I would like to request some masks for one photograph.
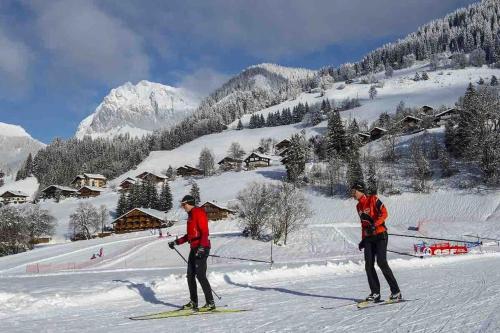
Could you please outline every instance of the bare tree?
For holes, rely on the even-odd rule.
[[[105,232],[104,231],[104,228],[109,218],[109,212],[106,206],[105,205],[101,205],[99,209],[99,217],[101,228],[101,233]]]
[[[73,237],[80,234],[83,235],[86,239],[90,239],[92,234],[93,234],[99,229],[100,225],[100,218],[99,213],[93,205],[89,203],[80,203],[77,209],[74,213],[70,215],[70,220],[69,227],[70,233],[73,233]]]
[[[261,239],[269,217],[271,209],[270,195],[271,191],[269,185],[254,182],[241,191],[239,193],[237,197],[238,203],[238,210],[240,214],[242,225],[249,233],[252,238],[257,239]]]
[[[269,220],[269,224],[273,232],[273,239],[276,244],[282,237],[285,245],[286,245],[289,234],[302,228],[306,219],[312,215],[308,201],[300,189],[293,184],[284,182],[277,185],[271,185],[272,197],[274,199],[271,203],[271,212],[272,216]]]
[[[241,159],[245,154],[245,152],[241,146],[238,142],[232,142],[228,150],[228,154],[230,158],[231,157],[237,159]]]

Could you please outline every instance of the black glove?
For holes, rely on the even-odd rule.
[[[360,240],[362,241],[358,244],[359,251],[362,251],[365,247],[365,245],[364,240]]]
[[[174,248],[176,244],[176,242],[174,241],[170,241],[168,244],[171,249],[175,249]]]
[[[208,256],[209,249],[208,249],[204,247],[198,247],[196,254],[195,253],[196,258],[201,259],[202,259],[207,256]]]
[[[374,225],[370,223],[365,229],[366,233],[368,236],[372,236],[375,232],[375,227]]]

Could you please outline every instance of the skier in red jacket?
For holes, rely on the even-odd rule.
[[[357,183],[352,186],[351,191],[352,196],[358,200],[356,208],[361,220],[362,230],[362,239],[359,245],[359,250],[364,249],[365,267],[371,292],[366,301],[380,302],[380,283],[374,266],[376,257],[377,263],[389,285],[391,290],[390,301],[396,301],[401,300],[402,296],[396,280],[387,262],[387,252],[388,236],[385,221],[388,215],[387,210],[379,198],[375,195],[366,195],[364,185]]]
[[[188,213],[187,228],[187,233],[182,237],[173,241],[169,242],[169,246],[172,250],[176,245],[180,245],[186,242],[190,243],[190,251],[188,259],[187,278],[190,295],[190,302],[183,306],[182,309],[187,309],[198,310],[198,300],[196,278],[199,282],[205,295],[206,303],[200,310],[205,311],[212,311],[216,309],[210,284],[206,276],[207,264],[207,258],[209,254],[211,245],[209,239],[208,218],[204,208],[196,207],[194,198],[190,195],[185,195],[181,202],[181,207]]]

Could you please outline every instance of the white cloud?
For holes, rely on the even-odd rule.
[[[21,95],[28,86],[28,73],[31,57],[31,51],[22,41],[15,40],[6,34],[0,29],[0,91],[1,96],[5,98]]]
[[[179,84],[180,87],[185,89],[195,95],[196,98],[200,99],[208,95],[218,88],[225,82],[230,78],[230,76],[216,71],[213,69],[204,67],[184,76],[181,80]]]
[[[109,15],[99,8],[93,1],[76,0],[62,1],[40,2],[32,6],[37,16],[36,29],[44,47],[51,53],[51,64],[55,73],[56,79],[82,79],[96,80],[100,83],[109,84],[118,84],[128,80],[132,81],[142,79],[149,75],[149,59],[144,49],[143,39],[117,18]]]

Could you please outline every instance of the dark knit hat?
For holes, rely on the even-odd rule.
[[[188,204],[192,206],[195,206],[195,198],[193,196],[189,195],[186,195],[182,198],[181,203],[186,204]]]
[[[353,190],[353,189],[363,193],[365,193],[365,187],[363,183],[355,183],[351,186],[351,190]]]

